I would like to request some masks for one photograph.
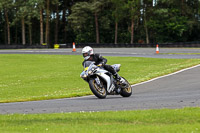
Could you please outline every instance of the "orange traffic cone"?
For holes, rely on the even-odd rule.
[[[73,48],[72,52],[76,52],[76,49],[74,41],[73,43]]]
[[[156,54],[159,54],[159,47],[157,43],[156,48]]]

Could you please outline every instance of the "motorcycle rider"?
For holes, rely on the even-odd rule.
[[[107,59],[103,57],[99,54],[94,54],[93,48],[92,48],[89,46],[85,46],[82,50],[82,55],[83,53],[84,60],[82,64],[84,66],[85,61],[94,61],[95,63],[95,65],[101,66],[108,71],[112,73],[116,80],[122,82],[121,79],[121,77],[119,75],[114,69],[111,65],[105,64],[107,63]]]

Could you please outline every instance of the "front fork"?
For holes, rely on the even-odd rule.
[[[95,78],[95,80],[97,84],[100,88],[104,88],[103,87],[100,80],[98,76]]]

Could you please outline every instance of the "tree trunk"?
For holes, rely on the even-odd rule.
[[[32,44],[32,26],[30,22],[29,27],[29,42],[31,46]]]
[[[4,34],[4,43],[7,44],[7,34]],[[7,26],[8,25],[4,24],[4,31],[7,32]]]
[[[66,15],[67,5],[67,1],[64,1],[64,7],[62,17],[62,26],[64,30],[63,32],[64,32],[63,36],[64,34],[63,38],[64,42],[67,42],[67,32],[66,19]],[[69,8],[69,10],[70,10],[70,9]],[[70,14],[71,14],[71,13],[70,12]]]
[[[25,45],[26,44],[25,33],[25,24],[24,17],[22,17],[22,44]]]
[[[66,17],[66,6],[63,10],[63,14],[62,19],[63,17],[62,22],[62,26],[64,30],[64,37],[63,38],[65,39],[63,39],[65,43],[67,40],[67,31],[66,20],[65,15]]]
[[[115,44],[117,44],[118,34],[118,22],[115,22]]]
[[[7,42],[8,40],[7,44],[10,45],[10,26],[8,17],[8,13],[6,9],[5,10],[5,15],[7,26],[7,40],[8,38]]]
[[[43,10],[41,8],[40,13],[40,44],[43,44],[44,43],[43,34]]]
[[[19,27],[15,26],[15,44],[19,43],[18,42],[18,28]]]
[[[50,11],[49,10],[50,0],[46,0],[47,4],[46,13],[47,17],[46,18],[46,35],[45,36],[47,37],[45,39],[47,40],[45,40],[48,46],[50,45],[49,42],[49,16],[50,12],[49,14]]]
[[[134,19],[132,17],[131,28],[131,44],[133,44],[134,38]]]
[[[148,28],[146,24],[145,25],[145,29],[146,39],[146,43],[149,44],[149,39]]]
[[[55,24],[56,22],[55,29],[55,44],[59,43],[58,42],[58,28],[59,16],[58,5],[56,5],[56,20]]]
[[[144,24],[146,37],[146,43],[149,44],[149,36],[147,24],[146,15],[146,11],[144,14]]]
[[[96,11],[95,14],[95,18],[96,32],[96,42],[97,44],[100,43],[99,38],[99,31],[98,20],[98,16]]]

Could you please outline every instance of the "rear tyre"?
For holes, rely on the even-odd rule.
[[[122,77],[125,81],[125,84],[127,85],[122,85],[121,87],[122,89],[120,95],[124,97],[130,97],[132,94],[132,88],[128,81],[124,78]]]
[[[102,86],[104,87],[100,87],[96,82],[95,79],[90,79],[89,82],[89,86],[94,95],[99,98],[102,99],[106,98],[107,94],[107,92],[103,84],[103,82],[101,82],[101,86]]]

